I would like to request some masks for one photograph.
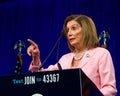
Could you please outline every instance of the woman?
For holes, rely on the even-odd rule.
[[[64,31],[68,41],[68,45],[71,52],[62,56],[59,61],[63,69],[77,68],[81,68],[86,75],[93,81],[98,88],[103,94],[105,96],[115,96],[117,91],[116,86],[115,74],[112,60],[111,56],[108,50],[104,48],[99,47],[99,41],[97,36],[95,24],[94,23],[90,17],[83,15],[71,15],[66,18],[64,24]],[[32,43],[31,44],[28,48],[27,53],[32,56],[33,59],[31,64],[30,65],[29,70],[34,71],[32,72],[36,71],[41,64],[40,57],[40,52],[37,44],[33,41],[29,39],[28,38],[28,42]],[[41,71],[50,70],[58,70],[57,64],[53,65],[51,65],[46,69],[42,68]]]

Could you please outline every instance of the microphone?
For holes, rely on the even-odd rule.
[[[38,67],[37,72],[39,72],[46,62],[52,53],[54,49],[55,49],[57,45],[59,45],[61,39],[64,35],[64,30],[62,30],[59,37],[58,38],[53,47],[50,51],[49,53],[41,65]],[[57,65],[59,66],[59,64]],[[61,67],[60,69],[62,69]],[[59,68],[60,67],[58,67],[58,68]]]

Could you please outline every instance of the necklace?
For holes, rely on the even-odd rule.
[[[83,55],[79,57],[76,57],[76,53],[73,58],[75,59],[73,60],[81,60],[83,56]]]
[[[80,57],[76,57],[76,53],[73,57],[75,61],[76,59],[76,61],[79,60],[81,60],[85,53],[85,51],[83,51],[82,55]]]

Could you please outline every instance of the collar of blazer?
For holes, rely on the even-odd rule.
[[[86,62],[90,62],[89,61],[93,55],[94,55],[96,50],[95,51],[95,47],[94,49],[87,50],[84,55],[82,59],[81,58],[81,62],[80,66],[81,68],[86,64],[88,63]]]

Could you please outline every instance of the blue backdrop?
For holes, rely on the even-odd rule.
[[[41,61],[43,62],[50,51],[53,47],[61,32],[63,25],[64,20],[68,15],[75,14],[84,14],[90,16],[94,21],[96,25],[97,29],[98,35],[104,30],[106,30],[110,35],[110,39],[107,40],[107,44],[108,46],[107,48],[110,52],[112,56],[114,64],[116,75],[118,94],[118,96],[120,96],[119,89],[120,91],[120,64],[119,66],[120,58],[120,50],[119,52],[120,42],[119,44],[120,39],[119,34],[120,36],[120,26],[119,28],[120,22],[120,0],[8,0],[5,2],[4,0],[0,0],[0,75],[5,75],[14,74],[14,71],[17,59],[17,50],[14,50],[14,44],[19,40],[21,40],[25,42],[26,47],[22,49],[23,57],[22,55],[23,63],[23,72],[25,73],[29,73],[28,68],[31,61],[31,57],[28,56],[26,51],[29,44],[27,41],[27,38],[31,38],[33,40],[39,45],[41,52]],[[59,58],[64,54],[70,51],[67,46],[66,38],[64,37],[63,37],[60,42],[59,55],[58,53],[57,46],[54,50],[51,55],[47,60],[44,67],[46,67],[50,64],[55,64],[57,60],[57,53]]]

